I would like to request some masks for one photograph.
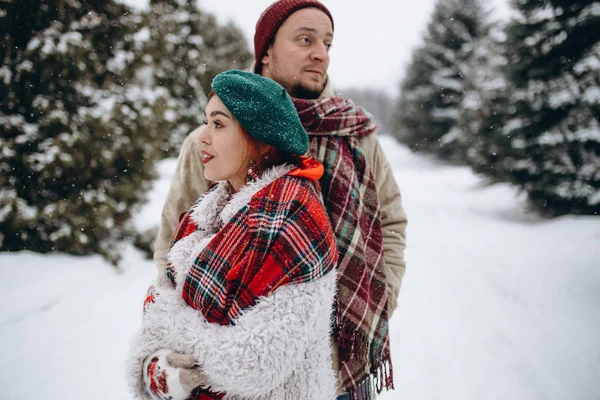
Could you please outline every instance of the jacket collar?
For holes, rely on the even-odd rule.
[[[275,180],[291,171],[295,167],[288,164],[273,167],[263,172],[262,176],[258,179],[245,185],[237,192],[232,194],[230,184],[225,181],[218,182],[216,188],[206,193],[198,203],[191,209],[191,217],[200,229],[206,230],[216,233],[223,225],[227,224],[236,213],[246,205],[257,192],[271,183]]]

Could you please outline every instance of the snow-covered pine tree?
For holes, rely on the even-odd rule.
[[[136,58],[130,61],[130,73],[134,74],[138,80],[148,87],[163,87],[169,95],[165,102],[167,109],[163,145],[164,156],[176,156],[187,134],[198,126],[203,118],[202,113],[206,104],[206,95],[210,90],[210,85],[214,76],[225,70],[234,68],[241,69],[247,68],[251,60],[251,55],[242,31],[231,23],[223,26],[218,24],[213,14],[200,10],[195,1],[183,0],[151,0],[149,9],[143,15],[144,21],[137,34],[133,36]]]
[[[515,84],[517,89],[512,97],[516,112],[514,117],[507,121],[505,132],[511,138],[509,151],[505,155],[511,180],[527,192],[530,201],[536,208],[549,215],[569,213],[597,214],[600,210],[600,2],[589,0],[515,0],[513,5],[517,15],[508,28],[509,60],[508,76]]]
[[[164,94],[159,90],[144,89],[124,83],[116,71],[123,60],[123,40],[136,23],[128,8],[113,1],[39,0],[1,2],[0,21],[2,37],[0,79],[0,249],[11,251],[27,249],[40,252],[56,250],[78,255],[100,253],[115,263],[120,258],[115,244],[121,235],[132,208],[143,200],[145,191],[153,176],[153,163],[158,154],[163,107],[158,99]]]
[[[503,24],[496,21],[490,27],[488,34],[478,39],[474,46],[473,52],[463,79],[465,90],[463,100],[460,106],[460,117],[458,121],[460,132],[458,139],[461,143],[461,147],[466,148],[465,160],[475,172],[482,175],[490,181],[504,181],[508,180],[503,156],[510,140],[503,130],[506,120],[514,109],[510,104],[509,97],[511,86],[504,73],[507,62],[505,51],[505,45],[506,37]]]
[[[458,139],[459,131],[457,121],[460,115],[459,109],[464,93],[463,77],[477,39],[486,35],[488,27],[487,12],[479,0],[438,0],[424,37],[424,44],[414,51],[411,63],[400,87],[400,96],[394,124],[395,136],[413,150],[432,152],[446,159],[457,161],[463,160],[464,149],[461,148]]]

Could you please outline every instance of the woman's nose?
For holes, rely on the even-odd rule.
[[[208,130],[207,125],[204,125],[201,130],[199,134],[199,139],[201,143],[208,144],[209,136],[210,136]]]

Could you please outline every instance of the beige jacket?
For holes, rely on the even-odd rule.
[[[361,138],[359,142],[367,161],[373,172],[376,183],[381,209],[382,227],[387,288],[389,299],[389,310],[390,318],[397,305],[398,296],[405,270],[404,252],[406,245],[406,231],[407,219],[401,201],[401,195],[390,166],[384,154],[376,135],[372,134]],[[199,197],[208,187],[209,183],[204,177],[201,159],[199,133],[204,128],[201,126],[189,134],[184,142],[179,156],[175,173],[163,208],[154,256],[159,272],[159,280],[163,276],[167,263],[167,254],[181,214],[189,209]],[[334,92],[329,82],[320,97],[333,97]],[[335,364],[337,364],[337,357],[334,351]]]

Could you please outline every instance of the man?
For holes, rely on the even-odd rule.
[[[405,268],[404,258],[406,219],[401,203],[400,193],[376,135],[376,127],[368,114],[348,100],[335,96],[328,78],[329,50],[333,40],[334,24],[329,10],[317,0],[279,0],[264,11],[257,23],[254,40],[255,52],[254,72],[277,81],[290,93],[304,127],[311,137],[310,154],[325,165],[325,174],[321,181],[324,202],[335,232],[340,255],[338,289],[333,331],[333,364],[337,373],[339,398],[362,399],[374,398],[373,390],[393,389],[388,323],[396,304]],[[155,260],[162,275],[166,267],[166,256],[180,214],[187,210],[207,188],[208,182],[203,178],[199,136],[201,127],[190,134],[184,143],[163,211],[161,225],[156,244]]]

